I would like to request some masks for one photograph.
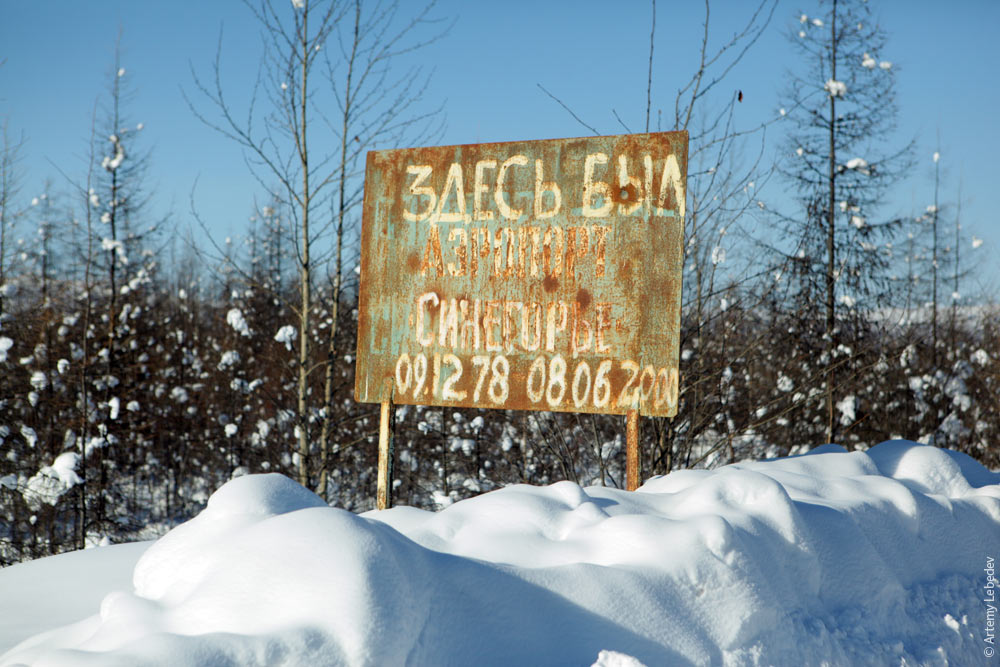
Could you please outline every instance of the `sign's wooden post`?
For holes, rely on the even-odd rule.
[[[638,447],[639,435],[639,414],[638,410],[632,409],[627,411],[626,422],[626,434],[627,438],[626,449],[626,487],[628,491],[635,491],[639,485],[639,451]]]
[[[377,495],[376,501],[378,510],[383,510],[392,506],[392,485],[394,452],[393,433],[393,415],[394,409],[392,401],[393,384],[391,379],[387,379],[384,384],[384,399],[381,403],[378,460]]]

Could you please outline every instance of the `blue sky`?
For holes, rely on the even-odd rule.
[[[222,27],[226,84],[236,95],[252,86],[260,51],[259,31],[244,4],[233,0],[168,2],[99,0],[93,2],[0,0],[0,99],[0,117],[12,135],[25,137],[22,181],[25,195],[41,193],[47,177],[60,189],[64,182],[55,166],[72,175],[82,175],[94,102],[108,90],[118,30],[122,30],[122,65],[134,94],[126,110],[132,123],[143,122],[145,146],[152,150],[148,182],[155,214],[168,214],[183,230],[192,224],[189,199],[197,179],[196,206],[217,236],[241,235],[260,189],[247,172],[239,148],[195,119],[180,91],[193,91],[191,69],[208,74]],[[428,100],[443,103],[447,114],[443,144],[577,136],[590,133],[536,86],[542,84],[604,135],[625,132],[612,113],[613,108],[634,131],[644,126],[650,14],[649,2],[468,2],[441,0],[435,14],[458,20],[449,35],[420,52],[413,61],[433,71],[426,89]],[[900,143],[915,136],[917,165],[911,177],[895,189],[883,212],[887,215],[919,213],[932,199],[933,152],[941,146],[944,201],[956,201],[961,180],[964,236],[985,238],[979,253],[984,269],[965,290],[994,292],[1000,267],[1000,191],[994,159],[1000,150],[996,119],[1000,105],[996,71],[1000,56],[995,26],[1000,25],[1000,2],[897,1],[872,3],[890,41],[882,57],[896,64]],[[719,92],[744,91],[738,122],[753,126],[781,108],[786,71],[797,67],[784,34],[802,12],[817,13],[815,3],[780,0],[770,28]],[[659,2],[658,8],[652,108],[672,109],[674,93],[695,67],[703,13],[701,2]],[[714,2],[711,28],[715,41],[728,38],[746,15],[749,2]],[[773,178],[760,196],[787,207],[787,185]],[[782,126],[770,128],[767,160],[778,159]]]

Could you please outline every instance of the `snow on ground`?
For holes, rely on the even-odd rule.
[[[599,665],[607,667],[683,664],[981,664],[986,648],[987,557],[1000,558],[1000,477],[962,454],[894,440],[860,453],[829,446],[800,457],[735,464],[711,471],[690,470],[650,479],[637,493],[561,482],[547,487],[513,486],[454,504],[436,514],[405,507],[360,516],[325,506],[319,498],[279,474],[237,477],[213,494],[205,511],[147,548],[134,567],[131,588],[103,575],[90,579],[90,567],[129,568],[142,545],[129,552],[102,549],[24,564],[0,571],[0,627],[15,609],[41,632],[0,657],[0,664],[71,665]],[[84,597],[91,617],[57,628],[80,609]],[[98,606],[92,587],[100,584],[107,592]]]
[[[139,542],[77,551],[24,563],[0,570],[0,655],[24,639],[45,629],[74,622],[92,615],[100,606],[102,599],[112,590],[131,590],[132,570],[151,542]]]

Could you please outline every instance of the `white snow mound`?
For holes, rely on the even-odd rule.
[[[280,475],[249,475],[229,482],[212,496],[205,511],[152,545],[135,566],[133,591],[108,593],[97,616],[29,639],[0,658],[0,664],[71,665],[585,665],[618,666],[692,664],[980,664],[987,610],[981,599],[988,557],[1000,555],[1000,476],[962,454],[894,440],[862,453],[827,445],[805,456],[735,464],[714,470],[685,470],[650,479],[635,493],[563,482],[546,487],[513,486],[457,503],[437,513],[403,507],[359,516],[327,506],[316,496]]]

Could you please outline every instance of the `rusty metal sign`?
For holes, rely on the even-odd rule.
[[[357,401],[619,414],[632,410],[651,416],[674,416],[677,410],[679,325],[688,139],[687,132],[646,134],[378,151],[368,153],[364,197],[355,397]]]

